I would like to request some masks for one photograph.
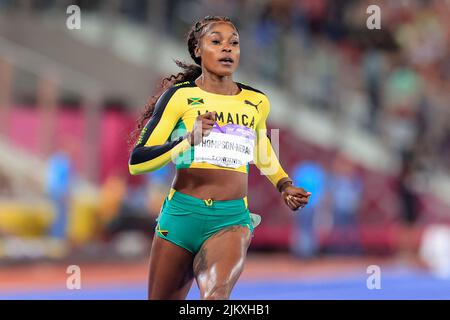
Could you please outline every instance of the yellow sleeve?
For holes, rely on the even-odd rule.
[[[156,170],[167,164],[170,160],[174,159],[182,153],[189,149],[191,145],[185,137],[181,137],[173,141],[168,141],[169,137],[178,121],[182,116],[183,110],[174,97],[178,88],[174,87],[169,89],[160,97],[155,106],[153,114],[143,129],[137,142],[131,154],[129,161],[129,172],[133,175],[140,174]]]
[[[261,117],[256,126],[256,139],[254,157],[254,162],[262,174],[264,174],[275,187],[277,187],[277,183],[284,178],[289,178],[288,174],[284,171],[272,146],[272,144],[267,135],[266,121],[270,111],[270,102],[264,95],[264,104],[262,104],[260,109]]]

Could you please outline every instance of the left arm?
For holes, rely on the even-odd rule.
[[[267,98],[264,96],[265,100],[260,110],[261,114],[261,117],[256,126],[256,140],[254,158],[254,162],[262,174],[264,174],[282,195],[283,199],[290,209],[297,210],[307,204],[310,193],[306,192],[303,188],[299,188],[293,185],[293,181],[283,169],[268,137],[266,123],[270,110],[270,104]]]

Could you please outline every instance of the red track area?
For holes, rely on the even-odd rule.
[[[267,280],[273,279],[275,280],[302,279],[355,272],[365,274],[368,265],[383,265],[392,264],[389,260],[378,258],[326,258],[304,261],[296,259],[286,254],[272,254],[268,255],[258,254],[249,254],[241,279],[252,280],[262,279]],[[66,273],[68,265],[56,264],[38,264],[32,265],[16,266],[0,270],[0,292],[17,292],[34,290],[65,289],[67,279],[70,275]],[[147,261],[143,260],[139,262],[117,264],[80,263],[82,286],[86,287],[119,283],[147,283]]]

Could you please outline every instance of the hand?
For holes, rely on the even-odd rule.
[[[193,131],[189,132],[187,137],[189,142],[190,142],[191,146],[197,145],[201,142],[203,138],[209,135],[212,130],[216,117],[217,112],[213,111],[214,112],[208,112],[202,115],[197,116],[194,124]]]
[[[282,193],[282,197],[284,201],[291,210],[296,211],[302,208],[308,203],[311,193],[303,189],[304,188],[297,187],[293,185],[289,185],[283,189]]]

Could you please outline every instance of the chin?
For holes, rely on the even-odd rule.
[[[233,75],[233,74],[235,71],[234,67],[233,69],[227,69],[223,70],[225,69],[216,70],[215,74],[217,74],[217,75],[222,77],[229,76]]]
[[[217,74],[222,77],[228,77],[233,75],[233,72],[224,72]]]

